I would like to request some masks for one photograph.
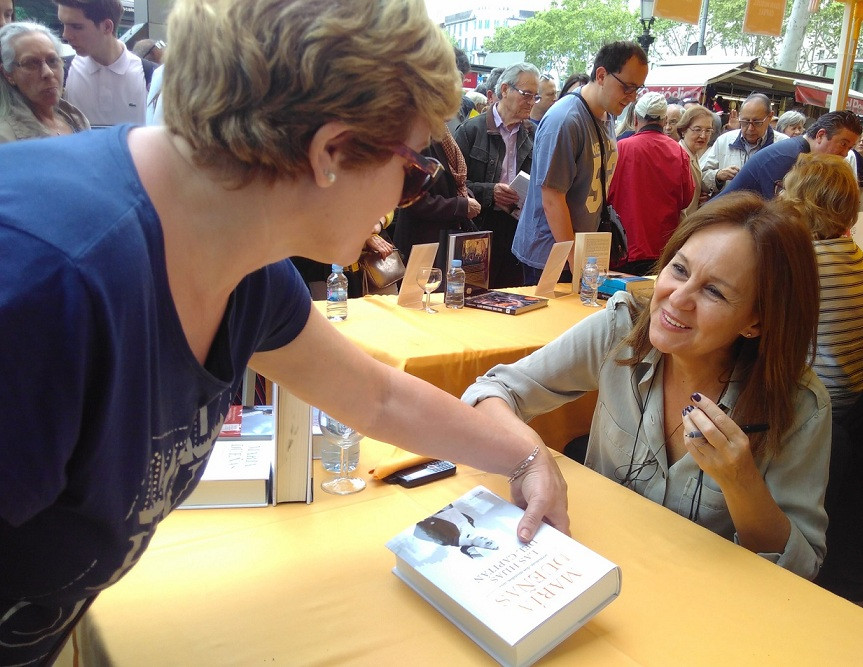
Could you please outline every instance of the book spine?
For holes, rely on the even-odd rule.
[[[487,310],[494,312],[502,313],[507,314],[515,314],[515,310],[511,308],[502,308],[502,307],[485,304],[471,303],[466,302],[465,305],[470,307]]]

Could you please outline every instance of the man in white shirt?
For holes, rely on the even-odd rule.
[[[123,123],[143,124],[145,120],[147,89],[142,60],[130,52],[115,35],[123,10],[120,0],[93,0],[86,2],[75,0],[54,0],[58,7],[58,18],[64,27],[63,37],[76,51],[66,78],[65,98],[84,113],[92,125],[111,125]]]
[[[788,137],[781,133],[774,131],[770,124],[773,116],[769,98],[761,93],[753,93],[741,104],[739,119],[740,129],[729,131],[719,136],[714,143],[700,159],[703,190],[715,193],[721,190],[740,170],[756,152]]]

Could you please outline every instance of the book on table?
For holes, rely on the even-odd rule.
[[[598,296],[605,299],[609,298],[619,291],[624,291],[637,296],[642,290],[646,290],[645,295],[652,290],[655,282],[653,278],[616,272],[609,272],[602,283],[598,286]]]
[[[513,315],[516,315],[548,306],[548,298],[513,293],[495,290],[476,290],[470,295],[465,297],[464,306],[471,308],[481,309]]]
[[[462,260],[462,268],[465,273],[465,295],[471,295],[475,289],[487,289],[489,285],[490,269],[491,243],[493,231],[476,231],[474,232],[453,233],[448,235],[447,262],[447,267],[451,266],[454,259]]]
[[[516,527],[524,511],[479,485],[438,512],[409,527],[386,544],[396,556],[395,574],[500,663],[519,667],[532,664],[586,623],[620,593],[621,570],[616,565],[550,526],[543,523],[531,543],[521,543],[516,536]]]
[[[227,437],[216,439],[204,472],[197,486],[180,506],[189,509],[240,507],[261,507],[269,505],[271,501],[273,458],[273,438],[253,440]]]

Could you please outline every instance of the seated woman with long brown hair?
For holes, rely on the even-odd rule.
[[[818,319],[817,270],[809,232],[791,205],[782,201],[765,202],[752,193],[735,193],[709,203],[683,220],[669,241],[654,269],[658,274],[650,306],[638,304],[627,292],[609,298],[606,309],[586,318],[556,340],[514,364],[496,366],[467,390],[463,398],[515,432],[533,432],[522,423],[598,389],[585,465],[799,575],[813,579],[824,557],[827,520],[823,505],[830,449],[830,415],[828,394],[808,365]]]

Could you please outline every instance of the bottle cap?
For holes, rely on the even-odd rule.
[[[337,264],[333,264],[332,263],[331,268],[333,272],[342,272],[343,270],[343,266]]]
[[[462,261],[457,259],[453,259],[451,264],[452,268],[460,268],[462,265]]]
[[[587,258],[587,264],[596,264],[597,258],[592,256]]]

